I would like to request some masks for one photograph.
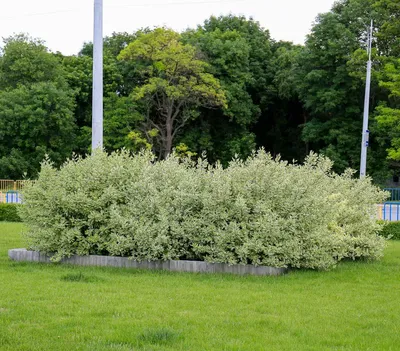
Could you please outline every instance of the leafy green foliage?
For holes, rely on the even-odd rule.
[[[210,64],[212,72],[220,81],[222,86],[226,93],[227,106],[213,111],[204,110],[196,120],[188,125],[181,140],[199,154],[206,150],[209,159],[214,161],[220,160],[225,166],[236,154],[245,159],[256,146],[255,133],[252,128],[259,118],[271,98],[271,88],[273,77],[270,62],[272,58],[271,41],[268,31],[262,28],[258,22],[241,16],[228,16],[212,17],[196,30],[190,30],[182,34],[184,41],[196,46],[205,56]],[[261,147],[266,145],[260,142]],[[261,132],[258,128],[255,132]]]
[[[0,203],[0,223],[1,221],[12,222],[21,222],[21,219],[18,213],[18,207],[21,205],[14,204]]]
[[[367,59],[366,48],[367,29],[372,18],[374,22],[373,66],[370,108],[371,113],[378,105],[377,115],[387,116],[394,111],[381,110],[391,103],[383,82],[385,74],[382,73],[384,65],[398,58],[399,52],[395,44],[399,26],[398,1],[390,0],[343,0],[335,3],[331,11],[318,17],[304,48],[299,56],[298,65],[298,93],[309,115],[303,129],[303,138],[313,150],[319,151],[335,161],[335,169],[342,170],[347,167],[358,168],[360,151],[360,131],[362,127],[362,117],[364,98],[366,63]],[[368,172],[378,181],[385,179],[391,167],[396,167],[394,163],[386,160],[385,151],[390,145],[392,134],[388,127],[372,119],[370,125],[371,135],[368,165]]]
[[[132,146],[130,135],[139,127],[140,127],[143,121],[143,116],[140,112],[138,106],[133,102],[131,98],[123,96],[120,96],[114,93],[110,93],[108,97],[105,98],[104,103],[104,146],[107,151],[112,151],[125,148],[137,151],[137,149]]]
[[[0,64],[0,89],[16,88],[20,85],[28,85],[36,83],[54,81],[63,81],[62,69],[59,62],[55,55],[49,53],[43,42],[37,39],[31,38],[23,34],[19,34],[8,38],[3,39],[5,46],[1,49]]]
[[[152,148],[152,144],[151,144],[147,141],[146,137],[144,137],[140,131],[132,131],[128,134],[127,139],[129,140],[130,144],[128,148],[135,151],[147,150],[151,150]],[[154,137],[158,135],[158,130],[154,129],[155,132]]]
[[[16,179],[26,172],[28,176],[34,177],[42,160],[47,153],[57,165],[61,164],[72,152],[75,128],[72,110],[74,106],[72,92],[59,88],[53,83],[37,83],[30,86],[20,86],[14,89],[0,91],[0,140],[0,178],[10,177]]]
[[[207,72],[208,64],[204,61],[200,60],[195,48],[191,45],[182,43],[179,34],[171,30],[158,28],[151,32],[139,35],[137,39],[121,52],[120,59],[130,61],[136,61],[140,71],[145,80],[143,85],[135,88],[133,92],[134,100],[143,102],[146,107],[146,117],[147,129],[156,128],[159,132],[158,136],[160,141],[158,152],[160,156],[166,157],[171,153],[175,137],[181,128],[186,124],[189,119],[194,117],[192,110],[202,106],[207,107],[222,106],[226,105],[225,95],[217,79]]]
[[[56,164],[61,164],[71,154],[75,131],[75,123],[72,111],[74,107],[74,99],[73,92],[68,86],[64,78],[62,65],[54,55],[48,52],[46,47],[39,41],[20,35],[6,39],[0,60],[0,124],[0,178],[20,178],[25,172],[29,176],[35,176],[41,162],[46,154],[50,155]]]
[[[396,0],[374,0],[373,3],[373,7],[376,17],[380,18],[381,20],[379,31],[376,34],[379,41],[379,46],[382,51],[388,56],[399,57],[400,53],[400,3]]]
[[[118,66],[116,58],[105,55],[103,67],[104,73],[104,145],[107,150],[114,150],[126,146],[126,138],[129,132],[136,127],[137,124],[142,118],[137,109],[130,99],[120,93],[121,88],[123,85],[123,78]],[[80,154],[85,154],[90,149],[92,102],[92,57],[88,55],[64,57],[62,62],[65,70],[65,77],[69,85],[75,91],[75,105],[74,114],[77,127],[77,138],[73,150]]]
[[[400,161],[400,82],[400,58],[394,62],[386,65],[384,71],[384,77],[380,84],[390,92],[390,98],[388,102],[381,103],[381,105],[377,107],[378,116],[376,118],[378,125],[381,130],[385,130],[385,134],[389,136],[390,140],[390,146],[388,149],[388,158],[395,161]]]
[[[377,234],[381,226],[374,221],[375,204],[384,200],[385,193],[372,186],[369,179],[361,181],[352,179],[352,172],[347,172],[341,176],[331,173],[332,162],[312,154],[302,166],[274,160],[262,150],[245,161],[233,160],[225,170],[219,164],[212,166],[200,158],[196,163],[171,156],[164,161],[153,163],[153,154],[143,154],[132,157],[125,151],[108,156],[102,152],[83,159],[72,159],[59,170],[44,162],[38,181],[24,187],[24,205],[21,210],[22,216],[29,229],[27,236],[30,248],[53,255],[54,261],[75,254],[105,254],[131,257],[136,260],[198,259],[215,262],[328,269],[344,258],[380,258],[385,244]]]
[[[192,158],[196,156],[197,156],[197,154],[189,150],[188,146],[183,143],[179,143],[175,148],[174,151],[177,157],[182,158]]]
[[[400,240],[400,222],[385,222],[381,224],[383,224],[383,228],[380,234],[382,237],[391,239],[396,240]]]
[[[114,33],[104,39],[104,145],[107,152],[125,148],[135,151],[149,147],[161,158],[165,157],[175,148],[182,144],[198,156],[205,152],[210,162],[220,161],[225,167],[234,156],[244,159],[257,147],[263,147],[274,156],[281,155],[283,159],[303,161],[312,149],[334,160],[334,170],[340,172],[349,167],[357,169],[359,165],[360,135],[364,99],[367,26],[374,18],[373,64],[370,111],[374,118],[370,119],[371,136],[368,157],[368,171],[376,184],[385,184],[392,174],[399,173],[400,135],[398,125],[400,107],[398,82],[400,52],[398,43],[400,35],[399,5],[397,0],[340,0],[335,3],[330,11],[318,16],[304,46],[272,40],[268,30],[252,19],[234,15],[211,17],[195,29],[190,29],[180,34],[164,28],[138,30],[133,33]],[[49,154],[58,165],[73,152],[83,156],[90,149],[92,98],[92,43],[85,43],[79,55],[69,57],[50,53],[42,41],[22,34],[5,39],[0,54],[0,112],[6,123],[0,124],[0,177],[21,178],[25,172],[34,177],[44,154]],[[64,120],[65,133],[43,126],[43,120],[54,120],[56,116]],[[29,135],[23,131],[36,129],[28,110],[34,115],[41,115],[38,129],[39,141],[37,146],[32,131]],[[154,137],[148,133],[155,128],[158,132]],[[51,142],[42,140],[44,134]]]
[[[349,69],[346,64],[355,50],[359,48],[359,39],[354,31],[345,21],[346,17],[337,5],[336,9],[329,13],[320,15],[307,40],[306,46],[299,58],[299,94],[306,108],[310,111],[311,117],[305,124],[303,131],[303,139],[310,143],[313,149],[319,150],[335,161],[336,168],[342,170],[348,167],[358,167],[360,150],[359,139],[361,124],[355,123],[355,119],[361,121],[362,112],[363,90],[362,81],[355,80],[350,77]]]

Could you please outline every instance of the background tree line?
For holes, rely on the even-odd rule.
[[[115,33],[104,39],[104,139],[107,152],[125,147],[136,152],[142,148],[152,149],[162,159],[174,148],[181,154],[198,155],[205,151],[211,163],[219,160],[225,165],[235,155],[245,157],[261,145],[274,156],[280,154],[283,159],[302,161],[312,149],[333,159],[337,172],[349,167],[358,169],[359,162],[365,79],[367,26],[374,19],[373,69],[371,107],[371,147],[369,152],[368,171],[378,184],[399,173],[400,149],[400,4],[397,0],[342,0],[336,2],[331,11],[318,16],[304,46],[273,40],[268,31],[253,20],[235,16],[212,17],[196,28],[180,33],[164,28],[144,29],[131,33]],[[43,42],[25,35],[17,35],[5,39],[0,55],[0,178],[20,178],[25,174],[34,177],[44,156],[48,154],[55,164],[60,164],[73,153],[84,154],[89,151],[91,134],[92,44],[87,42],[75,57],[50,52]]]

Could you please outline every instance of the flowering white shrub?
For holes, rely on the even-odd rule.
[[[50,253],[55,261],[73,255],[101,254],[131,257],[135,260],[191,259],[218,262],[288,267],[328,269],[344,258],[362,258],[375,259],[382,256],[385,240],[377,235],[381,228],[375,219],[375,204],[383,201],[387,194],[372,185],[369,179],[354,180],[350,171],[340,175],[332,173],[330,159],[313,154],[308,157],[303,166],[272,159],[270,155],[261,150],[245,161],[235,160],[225,170],[219,165],[212,166],[200,158],[197,162],[183,161],[173,156],[164,161],[155,162],[149,152],[132,157],[124,151],[109,155],[98,153],[85,159],[77,158],[67,162],[59,171],[44,161],[38,181],[24,187],[24,204],[19,212],[29,229],[26,235],[30,249]]]

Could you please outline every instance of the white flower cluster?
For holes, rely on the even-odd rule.
[[[381,228],[375,219],[375,204],[383,201],[386,194],[371,184],[370,180],[354,180],[351,170],[339,176],[331,171],[332,164],[329,159],[311,153],[303,165],[290,164],[273,158],[261,149],[245,161],[233,160],[226,169],[219,165],[211,166],[203,159],[193,162],[172,156],[164,161],[155,162],[150,152],[132,156],[124,151],[111,154],[99,153],[84,159],[78,158],[69,161],[59,170],[53,168],[50,162],[43,162],[38,180],[24,188],[24,204],[20,214],[30,230],[26,233],[29,248],[51,254],[54,261],[73,255],[99,254],[131,257],[135,260],[191,259],[234,264],[249,264],[285,267],[328,269],[344,258],[360,258],[375,259],[382,256],[386,241],[377,234]]]

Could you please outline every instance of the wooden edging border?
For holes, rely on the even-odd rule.
[[[211,263],[199,261],[179,261],[175,260],[163,261],[148,261],[138,262],[125,257],[105,256],[92,255],[86,256],[80,256],[76,255],[69,258],[62,259],[60,262],[73,265],[88,266],[117,267],[155,270],[164,270],[176,272],[209,273],[227,273],[239,275],[274,276],[282,275],[287,272],[287,268],[278,268],[265,266],[243,265],[230,265],[223,263]],[[36,251],[31,251],[24,249],[12,249],[7,252],[10,259],[16,261],[52,263],[48,256]]]

